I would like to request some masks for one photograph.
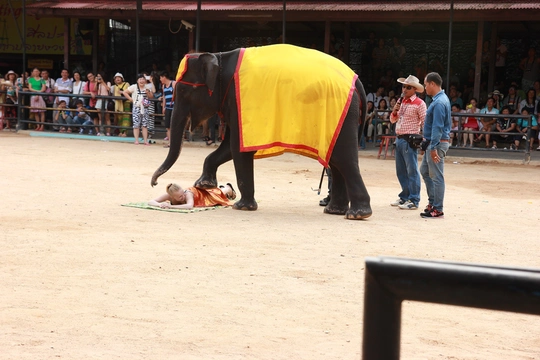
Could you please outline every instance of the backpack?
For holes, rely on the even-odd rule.
[[[53,105],[54,103],[54,96],[50,95],[45,95],[44,94],[43,99],[47,105]],[[48,93],[52,93],[53,91],[52,87],[48,86],[50,85],[50,80],[52,79],[49,79],[46,83],[46,87],[45,92]]]

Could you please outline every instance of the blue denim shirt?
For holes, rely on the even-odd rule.
[[[431,141],[429,148],[430,150],[434,150],[437,145],[439,145],[441,139],[449,140],[449,136],[451,127],[451,108],[449,99],[445,94],[444,90],[442,90],[433,97],[426,114],[423,132],[424,138]]]

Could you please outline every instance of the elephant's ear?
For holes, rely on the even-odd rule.
[[[210,53],[204,53],[199,56],[199,61],[202,66],[202,75],[205,83],[208,88],[209,94],[211,96],[215,88],[219,71],[219,64],[217,58],[214,54]]]

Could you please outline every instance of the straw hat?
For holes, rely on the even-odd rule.
[[[18,76],[19,75],[12,70],[11,70],[9,71],[5,74],[5,78],[7,79],[8,78],[10,74],[14,74],[17,79]]]
[[[504,96],[499,90],[496,90],[494,91],[488,95],[488,97],[492,97],[494,95],[498,95],[501,100]]]
[[[417,92],[423,92],[424,90],[424,86],[421,84],[420,83],[418,78],[412,75],[410,75],[406,78],[399,78],[398,77],[397,82],[407,85],[409,85],[416,88]]]

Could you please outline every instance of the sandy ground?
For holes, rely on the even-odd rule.
[[[164,159],[167,151],[160,145],[146,147],[123,143],[42,138],[4,133],[0,135],[0,183],[2,207],[0,218],[0,359],[361,359],[364,257],[382,255],[539,268],[540,169],[539,165],[471,164],[447,161],[446,219],[423,220],[417,211],[398,210],[389,206],[399,191],[392,160],[377,160],[372,154],[361,155],[361,172],[370,192],[374,215],[366,221],[352,221],[322,213],[316,191],[322,167],[315,160],[289,154],[256,162],[256,197],[260,204],[257,212],[243,212],[227,209],[186,214],[121,207],[122,203],[148,200],[162,193],[166,184],[173,181],[189,187],[199,176],[204,158],[213,149],[197,144],[186,145],[177,164],[161,178],[157,189],[149,186],[151,175]],[[402,359],[540,359],[540,317],[526,315],[410,302],[404,302],[402,337]],[[219,181],[236,183],[232,164],[223,165],[218,174]]]

